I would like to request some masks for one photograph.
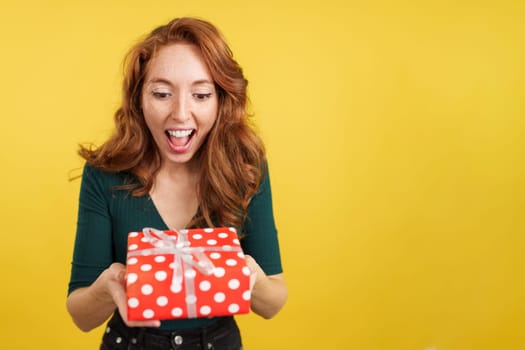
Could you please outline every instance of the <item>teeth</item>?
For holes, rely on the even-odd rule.
[[[179,138],[190,136],[193,131],[192,129],[187,129],[189,130],[168,130],[168,134],[171,136]]]

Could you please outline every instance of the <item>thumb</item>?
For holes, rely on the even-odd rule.
[[[252,291],[254,286],[257,279],[257,272],[252,272],[250,275],[249,287],[250,291]]]
[[[119,272],[118,270],[117,277],[117,281],[123,283],[126,281],[126,274],[125,270],[120,270]]]
[[[126,267],[122,264],[118,263],[114,263],[108,268],[111,272],[112,279],[121,284],[125,284],[124,283],[126,279]]]

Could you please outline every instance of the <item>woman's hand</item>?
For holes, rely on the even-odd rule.
[[[104,273],[108,274],[107,292],[116,306],[125,324],[130,327],[159,327],[161,322],[157,320],[139,321],[129,321],[127,317],[127,309],[126,280],[126,270],[125,266],[119,263],[113,263]]]
[[[70,294],[67,300],[67,308],[77,326],[84,331],[88,331],[104,323],[114,312],[117,308],[126,325],[133,327],[159,327],[161,322],[157,320],[143,321],[129,321],[127,318],[127,301],[125,285],[125,266],[119,263],[114,263],[110,267],[103,271],[91,286],[77,289]]]
[[[251,272],[250,278],[251,296],[251,309],[257,314],[267,319],[274,317],[285,304],[287,297],[287,289],[285,283],[283,274],[269,275],[271,276],[266,275],[258,263],[249,255],[245,255],[247,265]]]

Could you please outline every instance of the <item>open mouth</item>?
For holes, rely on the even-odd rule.
[[[173,149],[177,151],[184,149],[188,146],[192,138],[195,134],[195,129],[179,129],[173,130],[169,129],[171,130],[166,130],[166,134],[168,137],[169,142]]]

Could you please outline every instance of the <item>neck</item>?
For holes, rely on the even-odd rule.
[[[184,180],[187,181],[190,179],[196,180],[198,173],[198,166],[195,161],[191,161],[187,163],[180,163],[164,162],[161,166],[157,176],[167,179],[178,181]]]

